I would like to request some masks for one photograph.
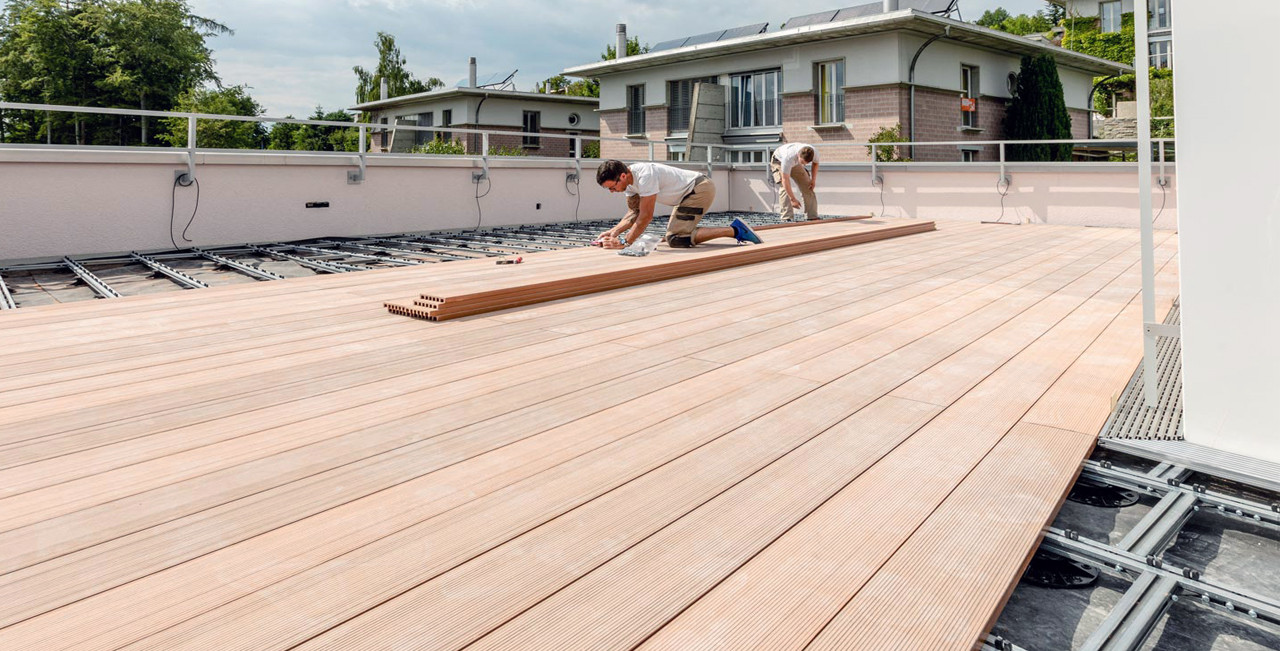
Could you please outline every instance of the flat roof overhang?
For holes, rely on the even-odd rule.
[[[1047,53],[1053,56],[1059,65],[1098,75],[1124,74],[1134,72],[1131,66],[1037,42],[1026,38],[915,10],[909,9],[900,11],[817,25],[808,25],[765,34],[748,36],[627,57],[623,59],[589,64],[565,69],[562,74],[578,77],[592,77],[684,62],[828,40],[896,31],[910,32],[927,38],[948,33],[951,40],[987,49],[1019,55]]]

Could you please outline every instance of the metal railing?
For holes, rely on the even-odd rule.
[[[198,122],[202,120],[304,125],[350,129],[357,131],[358,151],[268,150],[273,154],[299,153],[351,158],[358,169],[348,173],[348,183],[360,183],[365,179],[369,157],[460,157],[479,162],[483,170],[475,175],[477,180],[488,178],[492,136],[570,140],[569,157],[580,176],[585,142],[617,142],[647,148],[642,157],[622,157],[628,160],[656,160],[658,147],[668,147],[668,141],[636,138],[469,128],[350,122],[259,116],[250,116],[0,102],[0,111],[8,110],[186,119],[186,147],[121,146],[0,143],[0,148],[17,148],[130,151],[182,151],[185,155],[188,178],[196,178],[196,153],[267,153],[262,149],[224,149],[199,147]],[[1018,145],[1071,145],[1074,154],[1100,161],[1104,156],[1109,161],[1119,155],[1127,163],[1129,154],[1136,153],[1138,141],[1131,139],[1064,139],[1060,140],[980,140],[913,142],[859,142],[815,143],[814,147],[820,151],[838,148],[845,151],[866,148],[866,160],[840,160],[832,156],[822,162],[868,166],[873,184],[883,182],[883,169],[907,166],[915,168],[942,167],[954,169],[961,161],[880,161],[880,153],[902,149],[947,147],[952,154],[958,148],[994,150],[997,160],[977,161],[998,165],[998,181],[1010,183],[1010,170],[1022,165],[1070,165],[1088,161],[1055,162],[1009,160],[1009,148]],[[471,154],[442,154],[375,152],[368,149],[371,136],[398,131],[430,133],[432,138],[453,139],[455,135],[476,136],[480,139],[480,152]],[[764,162],[769,161],[776,145],[699,144],[685,144],[685,163],[699,148],[706,151],[705,165],[709,173],[715,165],[749,165],[761,163],[733,163],[729,161],[733,152],[759,153]],[[1158,181],[1163,187],[1169,179],[1166,168],[1172,161],[1174,139],[1153,139],[1153,158],[1158,161]],[[528,156],[540,160],[549,160],[562,157]]]

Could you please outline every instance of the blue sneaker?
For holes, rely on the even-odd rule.
[[[748,242],[755,244],[759,244],[763,243],[762,239],[755,233],[753,229],[739,218],[735,217],[730,225],[734,232],[734,236],[739,243]]]

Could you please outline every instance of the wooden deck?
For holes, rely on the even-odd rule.
[[[466,274],[466,262],[26,309],[0,317],[0,649],[681,649],[968,649],[988,630],[1141,354],[1138,231],[943,222],[932,232],[442,323],[388,315],[382,301],[412,295],[434,274]],[[1176,236],[1156,234],[1161,314],[1176,292]]]

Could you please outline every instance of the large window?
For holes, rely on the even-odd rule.
[[[844,60],[816,63],[816,78],[815,83],[817,107],[817,123],[822,124],[831,124],[844,122]]]
[[[744,128],[774,126],[781,126],[781,116],[780,71],[772,70],[735,75],[731,76],[730,107],[730,128]]]
[[[523,111],[523,131],[527,133],[538,133],[540,130],[540,112],[536,111]],[[522,147],[540,147],[540,137],[529,135],[522,136]]]
[[[434,139],[434,133],[429,131],[414,131],[414,137],[415,145],[422,145]],[[416,121],[417,126],[422,127],[427,127],[434,126],[434,113],[428,112],[419,114]]]
[[[962,126],[968,128],[978,128],[978,99],[979,95],[978,76],[978,68],[974,66],[961,65],[961,89],[962,103],[961,108]]]
[[[1101,31],[1105,33],[1117,33],[1121,31],[1121,4],[1120,0],[1114,0],[1106,2],[1099,3],[1100,25]]]
[[[1171,25],[1169,9],[1169,0],[1151,0],[1151,5],[1150,9],[1151,13],[1149,29],[1168,29]]]
[[[634,135],[644,134],[646,130],[644,108],[644,85],[639,85],[627,86],[627,133]]]
[[[1171,66],[1171,41],[1167,40],[1157,41],[1149,43],[1150,66],[1156,68],[1167,68]]]
[[[701,83],[715,83],[719,80],[714,77],[699,78],[673,81],[668,82],[668,132],[686,131],[689,127],[689,121],[691,113],[694,84]]]

